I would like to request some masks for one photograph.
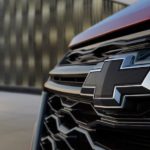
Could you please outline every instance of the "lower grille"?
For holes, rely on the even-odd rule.
[[[61,95],[47,92],[48,96],[47,96],[45,105],[45,109],[43,113],[42,129],[41,131],[39,143],[38,143],[41,150],[71,150],[80,150],[84,149],[89,150],[100,150],[104,149],[121,150],[134,150],[132,149],[141,150],[150,150],[150,123],[149,116],[145,117],[138,118],[132,118],[125,116],[124,118],[119,116],[115,117],[106,115],[105,112],[98,112],[93,106],[93,102],[84,102],[75,100],[69,97],[65,97]]]

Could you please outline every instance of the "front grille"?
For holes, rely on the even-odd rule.
[[[146,150],[150,149],[150,117],[149,110],[146,110],[145,116],[138,118],[130,118],[130,116],[126,117],[121,116],[115,117],[114,116],[108,117],[103,111],[103,114],[97,111],[93,106],[92,102],[85,103],[85,102],[75,100],[71,98],[49,92],[47,92],[48,95],[46,100],[44,116],[42,124],[43,125],[41,134],[40,139],[40,146],[42,150],[53,149],[67,150],[68,149],[75,149],[79,150],[84,149],[90,150],[101,149],[125,150],[134,149],[139,150],[143,149]]]
[[[50,76],[44,87],[43,105],[38,127],[36,143],[34,150],[104,150],[150,150],[150,94],[148,84],[138,83],[138,87],[142,85],[141,89],[134,86],[128,86],[124,88],[125,82],[121,83],[122,88],[118,88],[120,93],[120,102],[121,107],[100,107],[96,102],[100,100],[103,102],[101,97],[95,101],[95,95],[94,90],[97,88],[95,83],[99,78],[90,81],[95,82],[91,89],[84,85],[92,70],[105,71],[104,67],[107,57],[112,60],[123,58],[128,60],[132,57],[129,62],[125,63],[123,67],[127,67],[131,69],[141,66],[150,66],[149,40],[145,41],[147,38],[142,39],[137,39],[138,46],[132,41],[119,41],[119,44],[109,44],[103,47],[99,54],[99,48],[92,51],[90,50],[73,51],[64,58],[63,61],[50,72]],[[83,93],[84,86],[86,87],[87,93]],[[144,81],[147,76],[143,75]],[[114,83],[115,87],[120,84]],[[110,81],[106,85],[111,85]],[[108,97],[103,100],[109,100]],[[109,76],[113,75],[113,71]],[[113,106],[111,102],[109,106]],[[108,72],[106,71],[106,76]]]

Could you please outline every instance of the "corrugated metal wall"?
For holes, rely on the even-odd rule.
[[[41,88],[43,81],[47,78],[49,70],[60,60],[62,56],[67,50],[67,46],[72,37],[82,31],[101,20],[126,6],[119,4],[115,3],[110,0],[0,0],[0,85],[4,85],[13,86],[17,85],[26,87],[30,86],[32,87]]]

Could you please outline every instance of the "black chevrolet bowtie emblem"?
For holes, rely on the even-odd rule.
[[[137,66],[135,65],[123,66],[123,64],[129,64],[125,62],[130,60],[126,59],[119,59],[117,60],[108,60],[104,62],[102,69],[96,70],[91,71],[88,75],[85,81],[81,90],[81,95],[93,96],[94,102],[95,107],[112,108],[119,108],[123,107],[123,101],[125,96],[135,95],[150,94],[150,75],[149,71],[150,69],[150,65],[141,65]]]

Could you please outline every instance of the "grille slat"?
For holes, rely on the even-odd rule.
[[[86,73],[85,75],[80,76],[82,75],[69,77],[55,76],[51,76],[51,80],[57,83],[65,85],[81,86],[82,86],[83,83],[87,75]]]

